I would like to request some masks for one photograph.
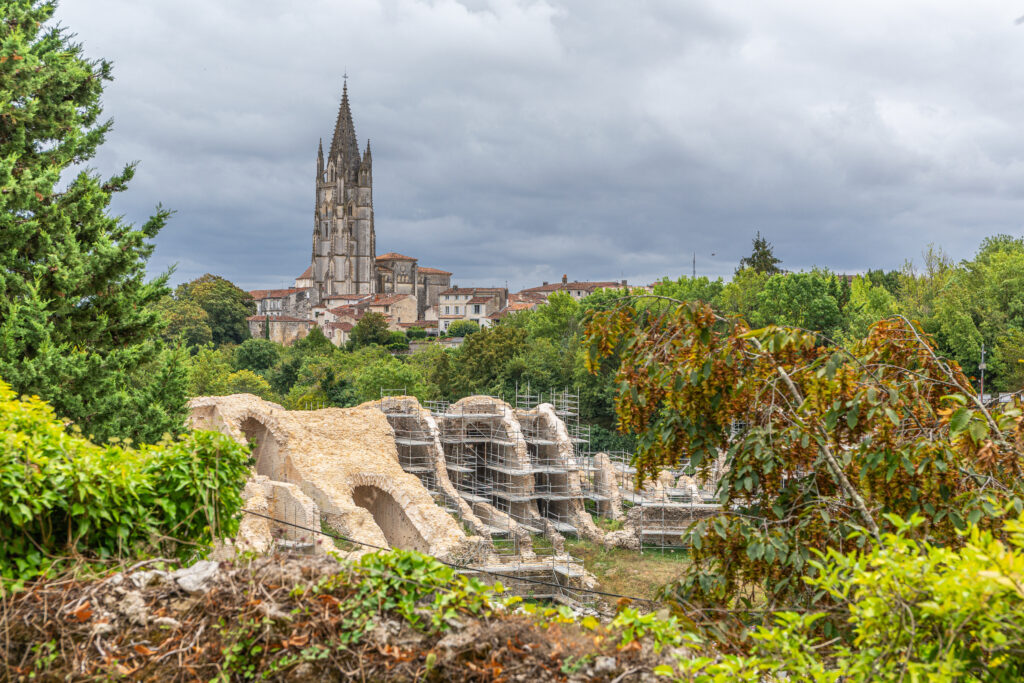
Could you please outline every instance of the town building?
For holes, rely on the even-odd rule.
[[[373,202],[372,154],[369,139],[362,153],[355,133],[346,80],[330,144],[325,155],[321,139],[317,151],[311,265],[295,279],[294,288],[250,291],[256,301],[257,314],[250,319],[250,331],[253,336],[266,336],[268,325],[270,338],[291,338],[298,321],[306,322],[307,331],[313,326],[333,325],[328,336],[335,340],[345,336],[344,321],[328,314],[332,308],[360,304],[363,311],[382,312],[393,329],[416,326],[417,321],[424,321],[422,327],[430,327],[428,311],[436,310],[441,292],[451,287],[452,272],[418,265],[416,258],[393,252],[377,255]],[[380,297],[368,302],[365,297]]]
[[[545,300],[554,292],[566,292],[575,299],[579,300],[600,289],[615,289],[628,290],[629,287],[626,280],[614,281],[577,281],[569,282],[567,275],[563,275],[561,281],[553,283],[544,282],[541,286],[521,290],[518,294],[542,296]]]
[[[490,326],[494,321],[491,316],[505,308],[508,301],[508,291],[504,288],[470,287],[453,287],[440,292],[438,307],[438,325],[441,333],[446,333],[451,324],[458,320],[475,321],[481,328]]]

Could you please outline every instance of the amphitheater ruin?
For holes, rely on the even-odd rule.
[[[581,589],[593,588],[595,583],[580,562],[565,550],[565,536],[575,536],[606,545],[637,550],[680,547],[686,527],[694,520],[720,511],[714,500],[715,475],[699,484],[681,471],[666,471],[637,489],[627,453],[588,453],[588,434],[578,423],[577,399],[567,392],[552,393],[546,402],[539,396],[517,396],[516,406],[489,396],[471,396],[451,404],[423,405],[414,397],[390,396],[356,407],[293,412],[249,394],[198,398],[190,401],[192,428],[217,430],[253,447],[254,470],[243,494],[246,511],[237,536],[227,542],[239,551],[344,552],[357,555],[380,548],[400,548],[420,551],[460,566],[460,571],[500,577],[508,589],[525,596],[583,603]],[[599,519],[620,520],[618,524],[594,524]],[[331,536],[348,539],[336,545]]]

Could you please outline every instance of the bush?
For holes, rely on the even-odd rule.
[[[406,332],[406,337],[410,340],[414,340],[423,339],[427,337],[427,333],[425,329],[417,327],[410,327]]]
[[[237,529],[236,515],[242,504],[240,492],[248,475],[248,449],[218,432],[194,432],[177,441],[167,438],[158,444],[137,449],[116,442],[100,446],[67,431],[50,406],[34,396],[19,400],[6,383],[0,381],[0,487],[5,492],[0,498],[0,582],[17,584],[46,574],[63,563],[82,558],[89,560],[125,559],[152,551],[185,559],[204,553],[214,536],[232,536]]]
[[[465,337],[471,335],[480,330],[479,324],[474,321],[466,320],[457,320],[450,325],[447,331],[447,336],[452,337]]]
[[[261,398],[267,401],[273,401],[277,399],[269,382],[250,370],[240,370],[237,372],[232,372],[227,378],[227,388],[226,393],[231,394],[252,394]]]
[[[810,561],[815,576],[803,578],[807,584],[830,595],[844,611],[851,629],[836,643],[822,642],[818,622],[827,614],[823,611],[804,613],[776,612],[774,626],[757,629],[753,656],[725,657],[717,661],[706,658],[680,660],[679,680],[706,682],[725,680],[790,680],[813,681],[1020,681],[1024,673],[1024,592],[1020,588],[1024,572],[1024,515],[1004,525],[1010,542],[999,541],[995,533],[970,525],[963,548],[957,549],[917,541],[926,519],[916,514],[906,521],[889,514],[886,519],[896,531],[884,534],[880,543],[869,550],[815,552],[819,559]]]
[[[251,338],[246,340],[234,349],[233,361],[235,370],[249,370],[256,373],[264,373],[277,365],[281,357],[281,345],[266,339]]]

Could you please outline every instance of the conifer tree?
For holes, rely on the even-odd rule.
[[[123,191],[134,174],[134,164],[104,181],[93,170],[80,170],[64,187],[62,173],[92,159],[112,124],[100,119],[103,83],[112,79],[109,61],[88,59],[65,29],[51,23],[57,3],[37,0],[0,0],[0,376],[21,393],[37,395],[52,403],[57,411],[97,438],[131,437],[139,441],[157,440],[165,431],[177,431],[183,425],[186,371],[179,351],[162,349],[159,342],[160,320],[155,303],[167,293],[167,274],[147,283],[144,266],[153,249],[151,241],[165,224],[169,213],[161,209],[139,228],[109,214],[112,193]]]
[[[782,261],[775,257],[772,245],[758,232],[753,241],[753,249],[751,255],[741,259],[737,272],[746,268],[750,268],[759,273],[765,273],[770,275],[782,272],[778,266]]]

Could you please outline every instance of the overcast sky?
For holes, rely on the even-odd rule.
[[[457,284],[531,286],[568,274],[571,279],[628,279],[636,283],[690,272],[694,252],[698,274],[729,276],[759,229],[793,271],[818,265],[842,272],[898,267],[935,242],[956,258],[971,257],[982,237],[1001,232],[1021,236],[1024,216],[1024,26],[1015,24],[1024,4],[978,0],[859,0],[855,2],[700,0],[303,0],[62,0],[57,17],[83,41],[88,55],[113,60],[115,77],[103,100],[116,126],[93,166],[108,175],[128,160],[141,162],[135,180],[114,208],[138,223],[159,203],[177,212],[158,240],[151,271],[177,264],[175,283],[212,271],[246,288],[285,286],[310,263],[316,143],[331,137],[346,68],[359,144],[372,139],[377,250],[418,256],[420,264],[454,271]]]

